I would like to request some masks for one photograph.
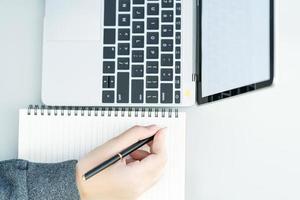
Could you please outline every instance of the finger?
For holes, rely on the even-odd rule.
[[[115,155],[131,145],[139,141],[140,140],[153,136],[160,129],[159,127],[155,125],[150,125],[152,126],[136,126],[128,130],[119,136],[109,141],[100,147],[97,148],[89,154],[94,158],[95,162],[97,162],[104,161]]]
[[[148,156],[150,155],[150,153],[146,151],[142,150],[138,150],[134,152],[129,155],[136,160],[142,160]]]
[[[153,140],[148,143],[146,144],[151,148],[153,145]],[[161,131],[165,131],[166,133],[167,130],[167,128],[163,128],[166,129],[166,130],[160,129]]]
[[[159,130],[155,136],[151,146],[150,145],[150,150],[152,154],[165,154],[166,152],[166,144],[165,144],[167,128],[166,128]]]
[[[129,146],[139,141],[150,137],[156,134],[160,129],[159,127],[155,125],[150,125],[152,126],[136,126],[128,130],[119,136],[113,139],[112,142],[115,149],[119,151],[123,150]]]
[[[136,160],[127,164],[127,169],[131,169],[135,170],[137,165],[138,167],[140,165],[140,161],[138,160]],[[135,173],[137,172],[136,170]]]
[[[127,165],[131,163],[136,161],[134,158],[130,157],[125,159],[126,161],[126,165]]]
[[[146,157],[140,161],[139,165],[135,165],[135,167],[139,168],[140,170],[145,172],[149,171],[158,172],[165,166],[167,159],[167,154],[165,141],[166,129],[161,129],[155,136],[153,141],[153,145],[151,147],[150,151],[151,153]]]
[[[153,144],[153,141],[151,141],[147,144],[150,148]]]

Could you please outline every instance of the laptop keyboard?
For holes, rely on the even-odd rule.
[[[180,104],[181,100],[181,15],[181,0],[105,0],[104,5],[104,19],[103,64],[102,103],[126,103],[141,104],[145,103],[154,104]]]

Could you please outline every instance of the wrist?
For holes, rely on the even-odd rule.
[[[77,162],[76,171],[76,182],[79,194],[81,200],[85,200],[94,199],[96,198],[87,197],[89,196],[87,192],[86,193],[85,184],[85,180],[83,178],[83,173],[81,172],[79,164]],[[102,195],[102,197],[98,199],[113,200],[136,200],[136,198],[120,198],[122,197],[115,198],[114,195],[106,196],[108,195]]]
[[[84,184],[83,176],[79,169],[79,165],[77,162],[76,169],[76,184],[78,189],[79,195],[81,200],[87,200],[84,190],[83,184]]]

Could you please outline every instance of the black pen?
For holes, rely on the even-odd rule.
[[[105,161],[99,165],[89,171],[83,175],[83,179],[86,180],[87,180],[99,173],[110,166],[129,155],[143,146],[148,143],[154,140],[154,136],[151,137],[143,140],[141,140],[122,151],[111,158]]]

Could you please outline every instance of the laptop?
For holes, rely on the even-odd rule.
[[[214,101],[271,85],[274,75],[274,0],[201,0],[78,0],[46,0],[45,8],[43,48],[43,59],[42,100],[44,104],[64,106],[149,107],[182,107]]]

